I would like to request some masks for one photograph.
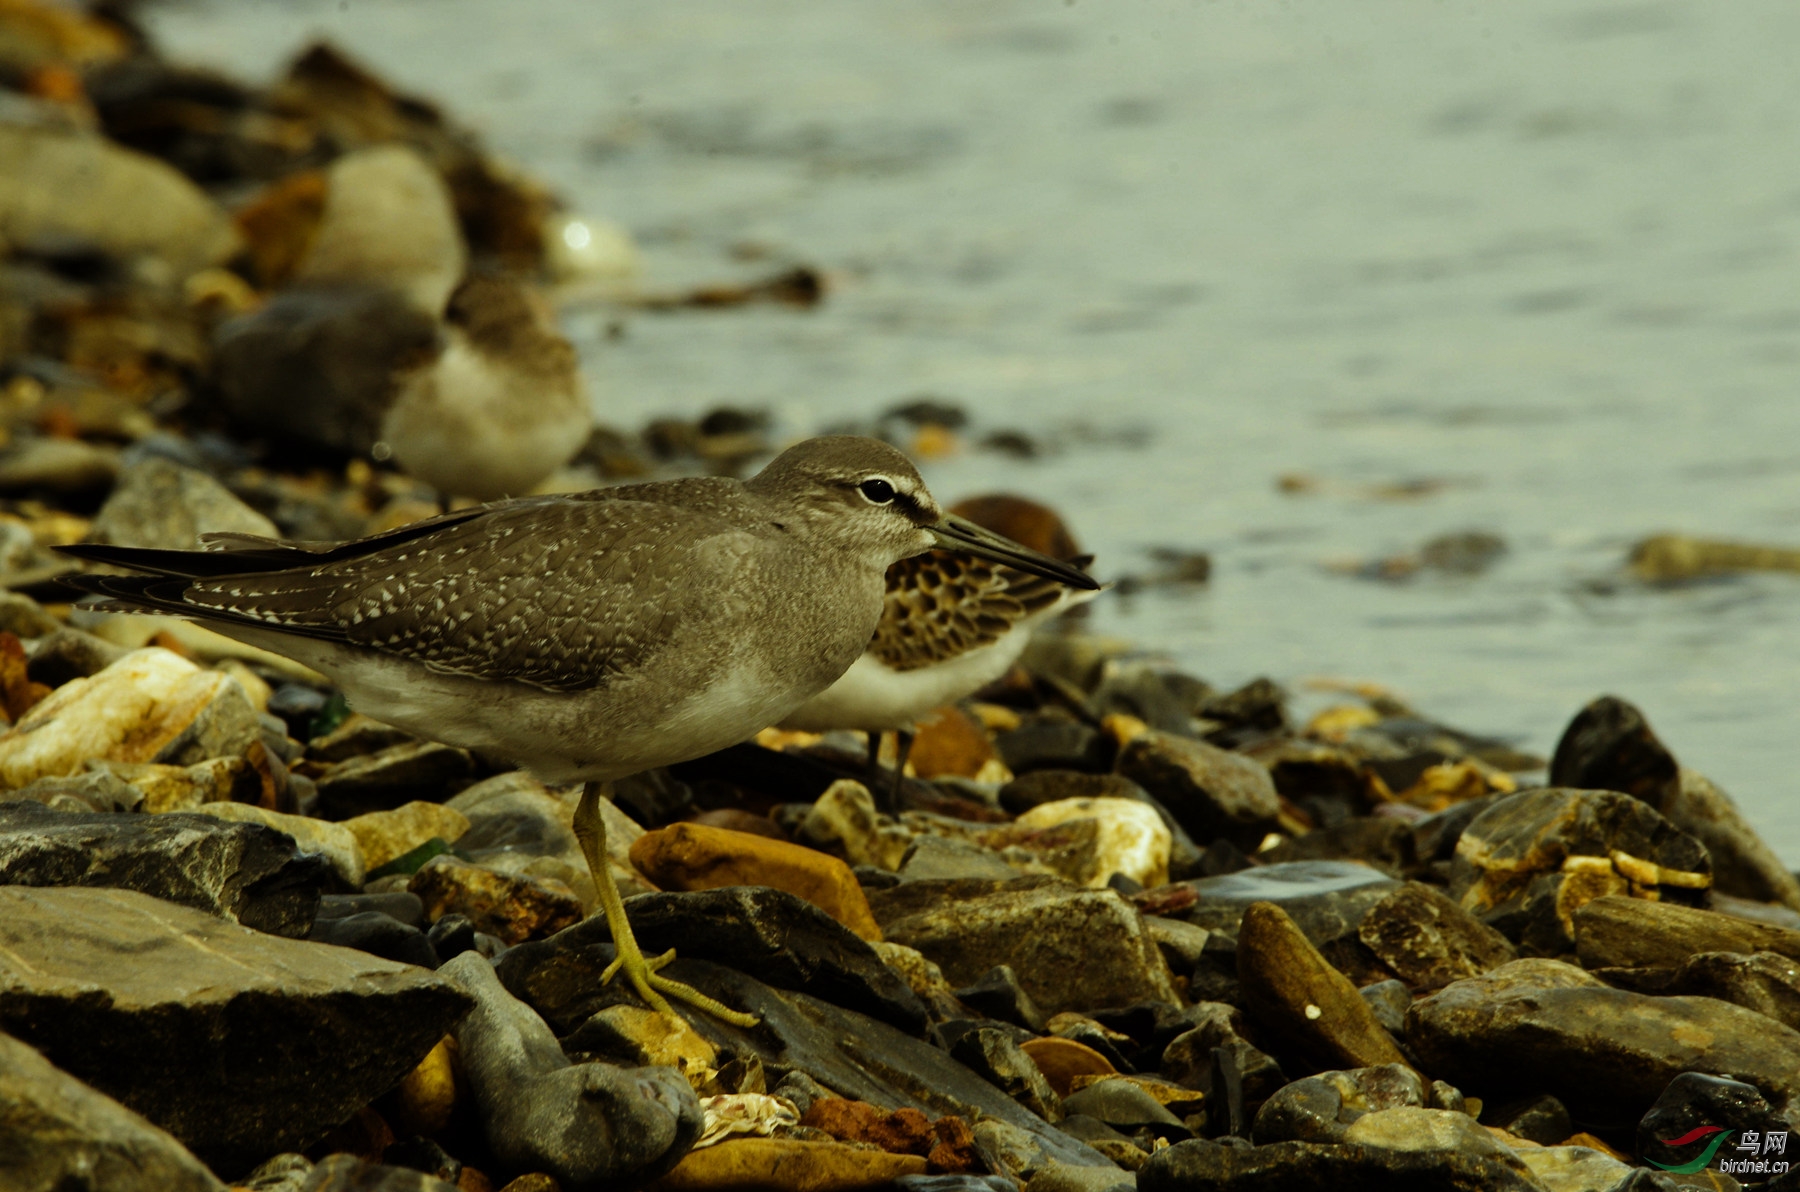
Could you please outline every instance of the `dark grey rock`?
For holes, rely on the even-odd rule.
[[[1776,953],[1703,952],[1692,956],[1678,967],[1633,969],[1603,968],[1594,972],[1609,984],[1642,993],[1664,996],[1697,996],[1714,998],[1750,1009],[1793,1028],[1800,1029],[1800,962]]]
[[[1013,1100],[1047,1122],[1056,1123],[1063,1117],[1062,1103],[1039,1068],[1006,1031],[989,1027],[978,1027],[960,1034],[948,1049],[951,1057],[995,1086]]]
[[[84,1192],[221,1192],[225,1186],[178,1141],[149,1121],[52,1065],[32,1047],[0,1033],[0,1188]]]
[[[1434,887],[1412,881],[1373,905],[1358,926],[1358,938],[1391,971],[1413,988],[1435,988],[1480,973],[1516,958],[1516,950],[1504,935],[1480,921]]]
[[[1582,709],[1568,725],[1558,743],[1549,770],[1549,784],[1554,787],[1614,791],[1632,795],[1660,811],[1678,784],[1678,762],[1657,737],[1636,707],[1614,696],[1601,696]]]
[[[1199,965],[1212,932],[1185,921],[1147,914],[1144,922],[1171,972],[1179,976],[1192,976]]]
[[[1131,1132],[1147,1127],[1159,1137],[1175,1140],[1189,1138],[1193,1134],[1182,1121],[1140,1086],[1128,1080],[1106,1079],[1095,1083],[1072,1094],[1062,1102],[1064,1111],[1089,1116],[1122,1131]]]
[[[1016,975],[1009,965],[998,965],[977,981],[967,986],[954,990],[954,997],[979,1014],[1034,1031],[1041,1031],[1046,1017],[1020,985]]]
[[[56,688],[74,679],[89,677],[122,658],[131,651],[82,630],[64,627],[47,634],[34,645],[27,666],[28,678]]]
[[[124,890],[12,887],[0,887],[0,1028],[41,1050],[57,1066],[143,1114],[220,1170],[236,1171],[274,1152],[302,1147],[345,1120],[413,1068],[469,1006],[469,998],[429,973],[357,952],[256,933],[204,913]]]
[[[0,884],[20,886],[96,886],[132,890],[215,914],[269,933],[302,938],[310,927],[331,868],[322,857],[299,852],[292,837],[263,825],[225,821],[206,815],[174,813],[151,816],[61,813],[34,802],[0,803]]]
[[[1512,1101],[1483,1112],[1481,1121],[1508,1131],[1518,1137],[1547,1146],[1558,1145],[1576,1133],[1568,1110],[1559,1099],[1548,1094],[1540,1094]]]
[[[1196,1024],[1166,1044],[1156,1068],[1164,1077],[1191,1088],[1217,1090],[1213,1084],[1220,1061],[1219,1052],[1223,1051],[1230,1061],[1230,1068],[1247,1104],[1260,1104],[1286,1083],[1286,1078],[1275,1060],[1245,1039],[1242,1016],[1236,1007],[1218,1003],[1201,1003],[1186,1008],[1185,1017]]]
[[[423,931],[380,911],[366,911],[327,919],[316,919],[307,938],[311,941],[355,949],[402,963],[432,969],[439,967],[439,958]]]
[[[353,757],[335,764],[317,778],[320,813],[325,819],[342,820],[368,812],[393,809],[415,800],[442,802],[469,782],[474,772],[474,761],[467,751],[437,743],[420,741],[397,744],[372,755]]]
[[[995,1175],[944,1174],[940,1175],[914,1175],[902,1176],[892,1181],[891,1186],[897,1192],[1017,1192],[1017,1185],[1014,1181]]]
[[[1636,1132],[1637,1154],[1663,1166],[1678,1166],[1693,1160],[1712,1139],[1699,1139],[1681,1146],[1672,1146],[1663,1140],[1683,1137],[1698,1127],[1715,1127],[1736,1132],[1740,1140],[1748,1130],[1764,1136],[1769,1130],[1789,1132],[1789,1122],[1773,1108],[1760,1090],[1749,1083],[1699,1072],[1685,1072],[1675,1076],[1638,1123]]]
[[[1119,753],[1116,772],[1137,782],[1154,797],[1195,840],[1208,840],[1222,835],[1245,847],[1254,847],[1274,825],[1280,802],[1268,770],[1249,758],[1198,741],[1152,730],[1137,737]]]
[[[1481,814],[1507,795],[1496,792],[1460,802],[1416,821],[1413,826],[1415,855],[1422,865],[1451,862],[1463,831]]]
[[[1137,1192],[1288,1192],[1303,1188],[1328,1188],[1335,1192],[1542,1192],[1542,1187],[1501,1160],[1487,1154],[1465,1154],[1454,1150],[1400,1151],[1362,1145],[1297,1142],[1282,1142],[1260,1147],[1235,1146],[1225,1141],[1191,1140],[1157,1151],[1138,1173]]]
[[[1744,816],[1729,795],[1696,771],[1682,766],[1676,791],[1660,810],[1677,827],[1701,841],[1712,859],[1716,892],[1758,902],[1775,902],[1800,911],[1800,883]]]
[[[446,961],[461,953],[477,948],[476,933],[473,923],[465,916],[452,912],[441,917],[428,929],[427,938],[435,953],[442,961]]]
[[[1571,911],[1595,897],[1627,891],[1629,882],[1603,861],[1619,853],[1673,871],[1693,875],[1694,886],[1659,885],[1662,902],[1697,904],[1713,868],[1704,846],[1638,798],[1618,792],[1551,787],[1521,791],[1495,803],[1466,828],[1459,841],[1451,874],[1450,893],[1462,906],[1533,954],[1560,955],[1575,949]],[[1595,868],[1570,870],[1565,864],[1571,856],[1603,859]]]
[[[369,1163],[352,1155],[339,1153],[329,1156],[320,1161],[300,1186],[300,1192],[456,1192],[456,1185],[426,1173],[403,1166]]]
[[[1201,707],[1215,692],[1200,679],[1145,663],[1112,660],[1103,665],[1101,680],[1088,701],[1098,714],[1121,713],[1132,716],[1159,730],[1187,734],[1193,731],[1195,717]]]
[[[1033,720],[995,737],[995,746],[1003,762],[1016,775],[1044,769],[1104,770],[1110,761],[1110,746],[1106,737],[1097,730],[1077,721]]]
[[[1397,1063],[1373,1067],[1321,1073],[1292,1082],[1278,1090],[1260,1107],[1252,1127],[1252,1138],[1260,1145],[1282,1141],[1341,1142],[1350,1124],[1367,1114],[1397,1107],[1426,1107],[1430,1093],[1418,1074]]]
[[[685,959],[707,959],[739,969],[779,987],[794,989],[879,1018],[917,1036],[928,1022],[924,1004],[865,942],[811,903],[770,887],[741,886],[682,893],[666,892],[627,899],[627,912],[640,946],[651,956],[673,947]],[[598,975],[614,959],[610,933],[603,916],[594,916],[547,939],[510,949],[501,966],[501,977],[518,996],[527,997],[556,1028],[567,1032],[600,1008]]]
[[[505,1164],[523,1170],[548,1172],[571,1192],[632,1185],[650,1180],[671,1168],[697,1139],[703,1119],[691,1089],[673,1068],[622,1068],[604,1064],[570,1064],[542,1017],[507,992],[488,961],[469,951],[446,963],[440,971],[476,1000],[475,1008],[454,1032],[490,1150]]]
[[[1343,860],[1362,862],[1394,878],[1402,878],[1419,871],[1412,825],[1401,819],[1385,816],[1352,816],[1297,837],[1287,838],[1261,856],[1266,862],[1277,863],[1300,861]]]
[[[1086,1011],[1149,999],[1176,1001],[1172,979],[1138,911],[1115,893],[1074,887],[1053,878],[1029,877],[1006,882],[976,881],[908,882],[889,890],[869,891],[870,905],[888,941],[915,948],[940,967],[954,986],[973,983],[998,964],[1009,965],[1041,1012]]]
[[[1132,1174],[1113,1168],[1101,1168],[1070,1165],[1051,1159],[1035,1170],[1025,1185],[1025,1192],[1135,1192],[1136,1182]]]
[[[322,897],[316,919],[334,919],[367,912],[379,912],[409,926],[424,928],[426,924],[423,902],[418,896],[405,890],[380,893],[365,893],[338,895],[329,894]]]
[[[1154,1069],[1160,1057],[1173,1040],[1197,1026],[1216,1024],[1218,1015],[1229,1012],[1229,1008],[1206,1003],[1184,1006],[1169,1001],[1145,1000],[1124,1006],[1096,1009],[1088,1017],[1106,1029],[1128,1037],[1129,1042],[1119,1044],[1129,1060],[1140,1069]]]
[[[1389,979],[1362,987],[1358,992],[1374,1013],[1377,1020],[1383,1028],[1398,1039],[1404,1035],[1405,1014],[1412,1001],[1412,994],[1405,982],[1397,979]]]
[[[1544,959],[1522,959],[1454,984],[1414,1002],[1407,1017],[1407,1041],[1425,1071],[1491,1098],[1549,1093],[1564,1102],[1578,1121],[1614,1128],[1635,1123],[1678,1074],[1685,1071],[1727,1072],[1760,1088],[1779,1110],[1800,1092],[1800,1033],[1751,1011],[1709,998],[1649,996],[1609,987],[1575,965]]]

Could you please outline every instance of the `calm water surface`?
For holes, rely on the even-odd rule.
[[[1106,568],[1142,571],[1157,546],[1211,551],[1212,586],[1096,602],[1097,625],[1157,649],[1217,684],[1330,675],[1383,682],[1441,718],[1548,752],[1572,712],[1603,690],[1636,700],[1682,759],[1731,789],[1790,863],[1800,863],[1800,577],[1766,576],[1663,592],[1618,582],[1629,543],[1660,529],[1800,545],[1800,274],[1800,6],[1771,0],[1649,3],[1030,3],[655,2],[414,0],[382,3],[237,0],[157,7],[151,19],[170,53],[266,79],[310,36],[326,34],[406,87],[432,96],[584,211],[621,220],[639,239],[655,287],[752,276],[786,260],[817,264],[834,282],[821,309],[633,317],[614,343],[603,310],[570,312],[605,419],[623,426],[727,403],[771,407],[794,434],[845,423],[922,392],[962,402],[981,431],[1018,427],[1058,447],[1033,462],[966,450],[927,468],[940,496],[1006,487],[1056,503]],[[1398,553],[1464,528],[1501,534],[1511,549],[1486,575],[1388,584],[1348,578],[1325,565]],[[1371,485],[1446,480],[1434,496],[1378,500]],[[1288,472],[1322,482],[1306,496],[1278,491]]]

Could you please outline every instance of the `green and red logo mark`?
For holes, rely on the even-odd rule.
[[[1647,1161],[1666,1171],[1681,1174],[1696,1173],[1706,1166],[1734,1131],[1716,1126],[1699,1126],[1675,1138],[1658,1140],[1666,1146],[1681,1147],[1711,1136],[1709,1142],[1697,1157],[1680,1165],[1666,1164],[1653,1159]]]

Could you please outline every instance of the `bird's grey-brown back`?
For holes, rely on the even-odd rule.
[[[195,579],[180,589],[180,607],[235,637],[297,658],[336,678],[356,706],[381,720],[527,764],[549,780],[614,777],[704,753],[745,738],[832,682],[864,649],[880,616],[886,566],[930,546],[937,509],[908,460],[882,443],[846,438],[809,441],[783,454],[750,482],[699,478],[500,503],[414,533],[319,555],[275,546],[276,562],[257,571]]]

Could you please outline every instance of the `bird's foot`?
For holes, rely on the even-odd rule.
[[[603,984],[610,981],[615,974],[622,972],[645,1002],[668,1019],[678,1018],[666,998],[672,998],[686,1002],[722,1020],[744,1028],[755,1027],[760,1021],[756,1016],[733,1010],[691,986],[660,975],[660,970],[675,959],[675,949],[648,959],[633,948],[628,951],[622,948],[617,957],[603,972],[600,979]]]

